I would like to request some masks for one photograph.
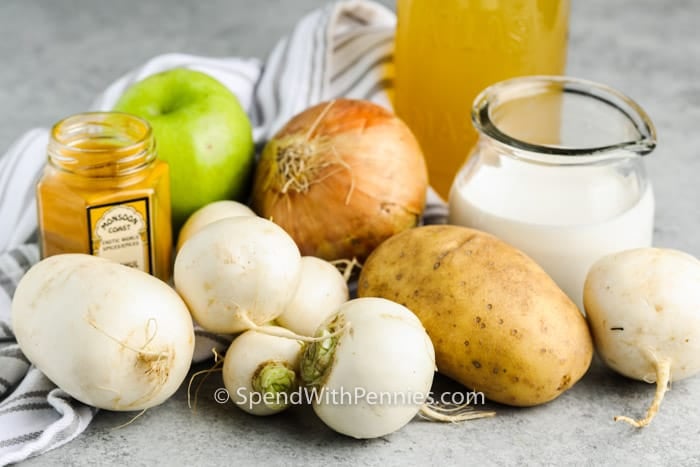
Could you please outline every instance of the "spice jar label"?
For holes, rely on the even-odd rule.
[[[109,204],[89,207],[87,211],[91,249],[93,255],[103,257],[119,263],[151,273],[151,258],[149,212],[149,198],[140,198]]]

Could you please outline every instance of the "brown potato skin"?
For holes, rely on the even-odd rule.
[[[358,295],[362,297],[372,296],[390,299],[406,306],[418,316],[433,341],[438,371],[497,402],[515,406],[534,406],[553,400],[579,380],[589,368],[593,353],[592,339],[583,315],[539,265],[518,250],[489,234],[468,228],[449,225],[435,225],[414,228],[396,235],[382,243],[368,258],[361,272],[358,285]]]

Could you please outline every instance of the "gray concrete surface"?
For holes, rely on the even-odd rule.
[[[87,432],[70,444],[30,461],[25,465],[382,465],[597,464],[700,465],[700,377],[673,384],[653,425],[641,431],[611,421],[616,413],[642,414],[654,391],[650,385],[624,379],[595,363],[583,381],[554,402],[532,409],[514,409],[497,406],[497,418],[456,425],[433,424],[418,419],[390,437],[371,441],[356,441],[339,436],[323,426],[308,408],[298,407],[278,417],[264,419],[249,417],[228,404],[217,405],[212,394],[221,384],[218,376],[212,376],[201,390],[196,414],[187,408],[185,390],[125,428],[114,428],[129,420],[129,415],[101,412]],[[83,110],[97,92],[121,74],[154,55],[172,50],[207,55],[265,56],[275,42],[303,13],[323,3],[319,0],[208,0],[202,1],[0,0],[0,152],[22,132],[33,126],[47,126],[63,116]],[[658,127],[660,146],[647,161],[657,200],[655,244],[700,254],[700,34],[697,30],[700,3],[694,0],[573,0],[568,74],[604,82],[631,95],[648,111]]]

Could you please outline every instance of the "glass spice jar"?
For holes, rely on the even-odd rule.
[[[48,146],[48,161],[37,187],[37,203],[42,257],[65,253],[84,253],[106,258],[147,272],[165,281],[170,280],[172,241],[169,174],[167,163],[156,158],[155,142],[150,126],[145,120],[129,114],[116,112],[90,112],[71,116],[59,122],[52,128]]]

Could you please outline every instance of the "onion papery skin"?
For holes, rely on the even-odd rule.
[[[408,127],[395,115],[377,104],[362,100],[338,99],[314,106],[295,116],[266,144],[256,169],[251,205],[258,215],[276,222],[294,239],[303,255],[315,256],[329,261],[355,258],[362,262],[384,239],[418,224],[424,208],[428,183],[426,164],[418,142]]]

